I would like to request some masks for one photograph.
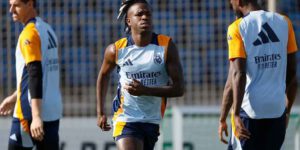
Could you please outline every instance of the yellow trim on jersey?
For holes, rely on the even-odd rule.
[[[157,36],[157,38],[159,46],[163,46],[165,48],[164,59],[166,63],[167,57],[167,56],[169,44],[171,40],[171,38],[165,35],[160,34],[160,35]]]
[[[239,25],[242,20],[242,18],[241,18],[237,20],[228,27],[227,39],[228,43],[229,53],[229,59],[240,58],[246,58],[246,53],[243,41],[240,33],[239,26]]]
[[[127,38],[123,38],[119,40],[114,43],[116,52],[115,62],[119,61],[118,60],[118,51],[123,48],[125,48],[127,45],[127,41],[128,43]]]
[[[34,61],[41,61],[42,59],[41,44],[41,40],[39,36],[39,34],[36,28],[34,23],[29,23],[23,30],[20,36],[20,49],[23,56],[25,60],[26,64],[27,64]]]
[[[296,40],[294,31],[291,20],[286,16],[284,16],[284,17],[288,23],[288,39],[287,48],[288,54],[296,52],[298,50]]]
[[[21,101],[21,91],[20,89],[22,88],[19,88],[17,92],[17,99],[16,106],[17,104],[16,109],[15,115],[16,113],[16,118],[18,118],[20,122],[21,126],[23,130],[24,131],[28,133],[30,133],[29,125],[28,120],[26,120],[25,121],[24,116],[22,112]]]
[[[235,126],[234,117],[233,111],[231,114],[231,120],[232,130],[234,134],[235,137],[237,137]]]
[[[120,100],[121,98],[121,103],[119,108],[118,108],[117,112],[115,112],[112,120],[115,121],[119,115],[123,113],[124,111],[122,107],[122,106],[124,103],[124,97],[122,94],[121,96]]]
[[[21,99],[21,88],[20,86],[17,90],[17,94],[16,109],[16,117],[21,120],[24,119],[23,112],[22,114]]]
[[[22,119],[18,120],[20,121],[21,126],[23,130],[24,131],[28,133],[29,135],[30,133],[30,129],[28,120]]]
[[[126,122],[117,122],[114,128],[113,133],[113,137],[116,137],[122,134],[122,132],[126,124]]]

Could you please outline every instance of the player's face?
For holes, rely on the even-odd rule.
[[[141,3],[137,3],[132,6],[131,6],[129,10],[128,9],[127,20],[126,18],[127,23],[133,32],[133,30],[134,30],[138,32],[152,31],[152,14],[151,10],[147,4]]]
[[[230,0],[230,2],[235,13],[235,14],[238,18],[243,17],[243,13],[239,10],[239,2],[241,1],[237,0]]]
[[[13,20],[16,21],[23,23],[23,24],[26,23],[29,18],[28,17],[29,12],[30,8],[32,8],[30,4],[31,4],[32,1],[26,2],[28,3],[25,3],[20,0],[9,0],[10,5],[10,9],[9,10],[12,15]]]

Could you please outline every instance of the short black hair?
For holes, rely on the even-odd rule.
[[[29,1],[33,1],[33,6],[35,9],[37,5],[37,1],[35,0],[20,0],[24,3],[28,3]]]
[[[118,20],[122,20],[124,16],[125,19],[124,20],[125,25],[124,32],[125,30],[126,34],[128,34],[132,31],[131,30],[128,25],[126,21],[127,15],[127,13],[130,7],[135,4],[138,3],[143,3],[148,5],[148,2],[145,0],[123,0],[123,1],[119,10],[118,19]]]
[[[258,4],[257,0],[241,0],[242,4],[245,5],[251,4],[254,5],[258,5]]]

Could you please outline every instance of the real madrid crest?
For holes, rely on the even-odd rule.
[[[162,58],[160,54],[155,54],[154,57],[154,63],[157,64],[162,64]]]

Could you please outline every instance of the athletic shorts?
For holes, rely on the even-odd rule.
[[[142,140],[144,143],[144,150],[153,150],[156,142],[157,142],[159,134],[159,125],[157,124],[147,123],[133,122],[128,123],[124,122],[118,122],[114,125],[113,130],[113,136],[116,142],[117,141],[120,139],[128,137],[133,137]]]
[[[284,141],[286,130],[286,117],[285,112],[281,117],[277,118],[265,119],[252,119],[245,115],[243,115],[247,113],[242,113],[244,114],[240,116],[245,126],[251,134],[250,139],[246,140],[240,140],[234,136],[233,132],[231,132],[231,137],[229,141],[229,143],[228,150],[280,150],[282,145]]]
[[[20,120],[17,118],[13,118],[12,122],[12,126],[9,139],[9,150],[17,150],[26,148],[31,149],[35,146],[36,146],[37,150],[59,150],[59,137],[58,133],[59,129],[59,120],[52,121],[48,122],[44,122],[44,139],[41,141],[37,141],[32,138],[30,134],[30,127],[31,121],[25,120]]]

